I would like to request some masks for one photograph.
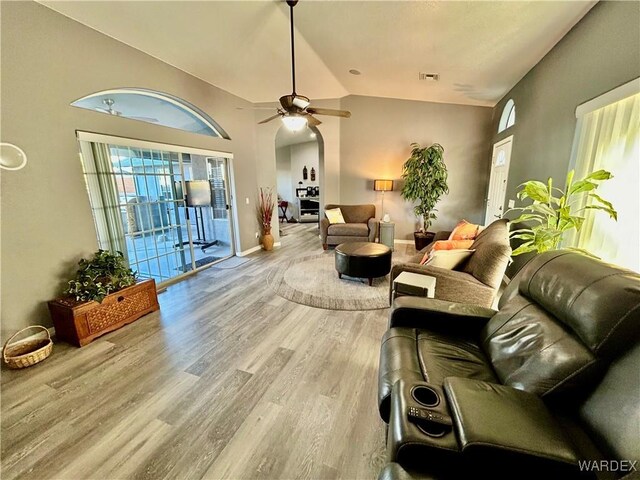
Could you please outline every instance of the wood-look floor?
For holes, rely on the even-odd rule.
[[[281,260],[322,250],[313,225],[286,225],[281,249],[253,254],[251,261],[234,269],[211,268],[173,286],[160,295],[161,310],[104,337],[81,349],[56,343],[52,356],[40,365],[16,372],[3,368],[1,382],[1,473],[3,479],[91,479],[316,478],[371,479],[377,476],[384,459],[384,427],[377,414],[376,395],[379,344],[386,327],[387,310],[355,312],[323,310],[293,303],[274,294],[265,282],[267,270]]]

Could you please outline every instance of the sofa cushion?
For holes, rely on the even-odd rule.
[[[473,244],[474,240],[441,240],[433,243],[432,249],[437,251],[438,250],[448,250],[465,249],[469,249]]]
[[[588,397],[579,408],[579,414],[581,421],[585,423],[590,431],[599,433],[594,438],[599,449],[613,454],[613,458],[633,460],[640,460],[640,441],[638,441],[640,418],[640,376],[637,369],[640,364],[640,344],[636,343],[634,347],[629,350],[612,364],[597,387]]]
[[[442,268],[450,270],[454,270],[466,261],[474,252],[474,250],[456,249],[452,250],[432,250],[429,255],[424,265]]]
[[[429,246],[424,249],[425,252],[419,263],[423,265],[428,261],[432,251],[443,250],[468,249],[473,244],[473,240],[441,240],[432,242]]]
[[[467,341],[459,337],[433,333],[427,331],[404,327],[390,328],[383,337],[380,358],[379,386],[380,414],[386,422],[389,418],[389,398],[393,385],[401,378],[407,381],[427,381],[441,386],[445,378],[449,376],[467,377],[487,381],[498,381],[486,357],[478,346],[471,341]]]
[[[473,240],[477,237],[481,230],[481,226],[470,223],[465,220],[461,220],[456,226],[449,236],[449,240]]]
[[[481,282],[493,288],[498,289],[502,281],[506,268],[511,256],[511,249],[509,240],[508,221],[505,219],[495,221],[480,233],[470,248],[476,251],[464,265],[461,270],[472,275]]]
[[[488,360],[478,345],[474,342],[460,337],[443,334],[438,334],[423,330],[417,330],[417,349],[419,362],[425,381],[438,385],[442,385],[446,377],[453,376],[478,379],[486,381],[496,381],[497,378],[492,369]]]
[[[568,392],[581,388],[586,377],[599,374],[599,365],[596,358],[586,346],[551,315],[534,302],[522,296],[514,298],[497,313],[487,324],[481,334],[483,350],[489,358],[501,383],[542,396],[566,397]]]
[[[340,208],[337,208],[333,209],[325,210],[325,214],[331,225],[332,224],[342,224],[346,223],[344,219],[341,211]]]
[[[347,223],[343,224],[333,224],[328,227],[328,234],[334,236],[351,236],[366,237],[369,233],[369,229],[367,223]]]
[[[535,301],[577,335],[586,346],[598,356],[607,357],[619,354],[640,335],[640,278],[637,274],[619,267],[600,262],[588,262],[589,267],[585,268],[585,257],[567,250],[551,253],[543,257],[539,256],[527,264],[524,268],[518,285],[520,294]],[[608,301],[615,297],[615,302]]]

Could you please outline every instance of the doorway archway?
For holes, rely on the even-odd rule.
[[[315,127],[308,127],[294,133],[283,126],[277,131],[274,141],[275,146],[276,180],[278,199],[286,203],[286,221],[293,221],[303,223],[318,223],[324,212],[324,183],[325,179],[324,170],[324,142],[321,132]],[[281,216],[284,210],[279,207],[278,211]]]

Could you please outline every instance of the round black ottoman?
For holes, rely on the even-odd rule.
[[[335,267],[338,273],[339,278],[342,278],[342,274],[358,278],[368,278],[370,287],[374,278],[383,277],[389,273],[391,269],[391,249],[383,244],[367,242],[350,242],[338,245],[335,249]]]

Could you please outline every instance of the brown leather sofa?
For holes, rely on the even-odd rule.
[[[497,220],[484,229],[469,248],[475,250],[472,256],[455,270],[451,270],[419,264],[424,254],[432,248],[435,241],[447,239],[451,232],[440,231],[436,235],[433,242],[406,263],[394,265],[390,275],[390,300],[392,296],[393,280],[403,271],[428,275],[436,278],[435,298],[448,301],[473,304],[491,307],[502,281],[511,256],[508,220]]]
[[[500,299],[498,311],[477,306],[411,297],[397,298],[390,314],[390,324],[381,346],[378,399],[380,416],[389,424],[387,442],[387,463],[379,479],[517,478],[621,478],[630,473],[632,479],[640,466],[640,275],[575,252],[557,251],[537,255],[514,277]],[[429,390],[438,403],[429,407],[451,421],[450,427],[427,420],[409,420],[408,409],[421,406],[416,399],[431,405],[423,394]]]
[[[377,235],[379,222],[375,217],[375,205],[370,204],[360,205],[346,205],[326,204],[325,210],[340,208],[346,223],[342,224],[330,224],[328,219],[325,217],[321,219],[320,224],[321,241],[325,250],[331,245],[336,245],[348,242],[374,242]]]

